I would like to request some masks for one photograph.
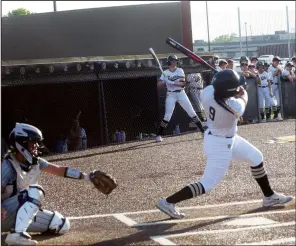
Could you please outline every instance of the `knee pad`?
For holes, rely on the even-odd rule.
[[[49,231],[53,232],[53,233],[62,235],[63,234],[69,231],[70,227],[70,223],[68,218],[66,218],[59,213],[60,212],[55,211],[54,210],[52,219],[49,225]]]
[[[37,213],[44,199],[44,191],[41,186],[37,185],[30,185],[29,188],[21,192],[19,196],[19,202],[20,206],[17,213],[16,218],[15,228],[15,232],[21,233],[25,232],[29,225],[30,224]]]

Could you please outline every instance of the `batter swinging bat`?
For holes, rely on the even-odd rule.
[[[217,70],[205,61],[202,58],[195,54],[191,51],[180,44],[171,38],[167,38],[166,43],[168,44],[180,52],[189,57],[193,60],[197,62],[205,65],[209,67],[209,68],[215,72],[217,72]]]

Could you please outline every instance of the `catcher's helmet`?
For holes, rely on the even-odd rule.
[[[226,99],[227,98],[235,96],[238,92],[237,88],[240,86],[241,80],[240,82],[240,77],[237,72],[229,69],[227,69],[220,72],[216,73],[212,81],[212,84],[214,88],[215,92],[216,95],[220,98]]]
[[[178,57],[175,55],[172,55],[168,56],[167,60],[167,64],[170,66],[171,65],[171,61],[179,61]]]
[[[30,165],[36,164],[37,159],[36,156],[33,156],[28,149],[28,141],[35,141],[39,142],[43,140],[42,132],[37,128],[31,125],[22,123],[16,123],[15,127],[12,131],[9,136],[9,148],[12,150],[20,152],[25,158],[27,160],[27,164]]]

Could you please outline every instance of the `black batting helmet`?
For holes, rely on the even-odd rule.
[[[264,69],[265,65],[263,62],[258,62],[256,66],[256,67],[258,70],[261,65]],[[267,64],[267,63],[266,62],[266,64]]]
[[[238,92],[237,88],[240,86],[241,81],[240,77],[237,72],[230,69],[227,69],[220,72],[216,73],[212,81],[212,85],[213,85],[215,92],[215,94],[219,97],[224,99],[235,96]]]
[[[171,61],[179,61],[178,57],[175,55],[172,55],[168,56],[167,61],[167,63],[170,67]]]

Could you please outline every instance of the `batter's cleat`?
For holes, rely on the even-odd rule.
[[[160,136],[157,136],[156,138],[156,142],[162,142],[163,140],[164,139]]]
[[[5,240],[6,244],[10,245],[8,246],[21,245],[38,245],[38,242],[34,240],[31,240],[31,236],[27,233],[26,232],[22,233],[14,233],[8,234]]]
[[[156,207],[164,213],[171,217],[171,218],[180,219],[184,218],[185,216],[185,214],[180,212],[176,207],[176,205],[167,202],[166,199],[161,199],[156,205]]]
[[[266,207],[270,207],[279,204],[284,204],[290,202],[293,198],[294,197],[284,195],[279,193],[275,192],[274,193],[272,196],[268,197],[264,197],[263,200],[263,206]]]

